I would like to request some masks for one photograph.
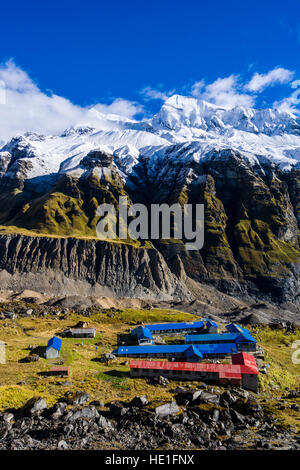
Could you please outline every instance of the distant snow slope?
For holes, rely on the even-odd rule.
[[[29,133],[14,138],[0,149],[0,170],[13,178],[14,174],[18,169],[17,161],[30,162],[24,171],[26,180],[67,172],[81,173],[80,160],[92,149],[100,149],[114,154],[116,165],[123,175],[130,174],[141,155],[149,158],[149,164],[167,153],[169,157],[186,160],[197,160],[210,158],[214,151],[229,149],[238,150],[247,161],[258,165],[266,159],[277,164],[284,170],[289,171],[294,165],[300,165],[300,119],[291,113],[270,109],[222,108],[207,102],[184,96],[174,95],[165,102],[160,110],[151,120],[135,121],[113,115],[104,115],[95,110],[98,123],[96,128],[85,124],[66,130],[61,136],[45,136]]]

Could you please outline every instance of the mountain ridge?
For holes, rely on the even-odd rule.
[[[185,251],[183,240],[149,240],[145,246],[162,254],[170,271],[179,278],[185,275],[194,281],[212,283],[227,291],[253,292],[281,301],[292,299],[298,303],[299,283],[300,169],[299,165],[300,149],[299,117],[277,110],[248,110],[241,108],[227,109],[177,95],[166,101],[158,114],[149,120],[140,122],[111,116],[102,117],[102,130],[88,126],[69,129],[58,136],[45,136],[29,133],[14,138],[1,149],[0,154],[0,224],[2,233],[22,233],[39,236],[96,239],[97,207],[103,202],[113,204],[118,212],[118,199],[120,195],[128,197],[129,202],[146,204],[205,204],[205,241],[203,249],[192,253]]]

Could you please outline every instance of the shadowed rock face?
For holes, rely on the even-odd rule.
[[[157,297],[163,299],[190,297],[185,287],[169,269],[162,255],[155,249],[136,248],[129,245],[107,243],[93,240],[89,241],[69,238],[63,239],[40,237],[28,237],[19,235],[7,236],[2,235],[0,239],[0,269],[4,270],[17,278],[20,273],[36,275],[49,288],[48,280],[52,278],[54,273],[60,273],[66,278],[76,281],[85,281],[100,292],[101,288],[109,290],[114,296],[139,297]],[[57,288],[57,282],[52,286]],[[9,278],[8,283],[13,281]]]
[[[99,167],[109,167],[112,165],[113,161],[113,156],[105,152],[97,150],[93,150],[95,151],[90,151],[87,156],[82,159],[80,163],[82,166],[90,168]]]

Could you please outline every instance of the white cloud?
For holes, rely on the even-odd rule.
[[[0,65],[0,84],[1,88],[0,115],[0,139],[5,141],[17,134],[26,132],[26,131],[50,134],[55,134],[60,133],[65,129],[72,126],[83,124],[97,125],[98,115],[91,110],[94,109],[104,114],[118,114],[128,118],[132,118],[136,114],[143,110],[141,105],[121,98],[117,98],[110,104],[97,104],[92,107],[81,107],[73,104],[69,100],[54,94],[47,95],[40,90],[27,73],[15,65],[14,61],[10,60],[4,64]]]
[[[289,112],[295,114],[299,114],[299,109],[298,111],[295,107],[295,103],[292,97],[287,97],[289,98],[285,98],[279,101],[275,101],[273,104],[273,108],[282,111]]]
[[[279,110],[288,112],[299,115],[300,114],[300,110],[296,107],[300,104],[300,80],[296,80],[291,83],[291,87],[295,89],[295,90],[290,96],[279,101],[275,101],[273,104],[273,108],[275,108]]]
[[[96,104],[93,108],[100,112],[104,114],[114,114],[122,116],[129,118],[133,118],[136,114],[145,112],[142,105],[138,103],[126,100],[122,98],[116,98],[110,105],[102,104]]]
[[[140,91],[140,93],[143,97],[145,101],[154,100],[160,100],[165,101],[173,94],[175,90],[167,91],[169,92],[164,92],[154,88],[147,86]]]
[[[191,95],[195,97],[198,97],[203,89],[205,85],[205,81],[203,80],[202,80],[195,82],[192,86],[191,91]]]
[[[290,70],[278,67],[264,74],[255,73],[249,82],[245,85],[244,89],[253,92],[261,92],[265,88],[277,84],[282,84],[289,83],[293,79],[294,73]]]
[[[192,87],[192,94],[199,99],[205,100],[220,106],[231,108],[235,106],[241,106],[250,107],[254,105],[255,101],[254,97],[240,91],[241,87],[239,80],[239,76],[233,74],[228,77],[216,79],[213,83],[206,85],[203,90],[204,83],[201,81],[195,83]]]

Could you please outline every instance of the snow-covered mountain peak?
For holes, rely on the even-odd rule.
[[[284,133],[288,133],[294,135],[300,135],[300,119],[291,113],[277,109],[255,109],[236,106],[231,108],[227,107],[221,107],[211,103],[191,97],[187,97],[178,95],[174,95],[166,100],[161,109],[153,119],[154,126],[175,131],[185,127],[202,129],[206,131],[214,131],[219,133],[230,132],[234,130],[241,130],[246,132],[261,133],[268,135],[280,135]]]
[[[70,172],[80,173],[82,171],[80,163],[89,152],[97,149],[113,155],[115,164],[125,178],[134,172],[141,158],[148,163],[148,169],[152,174],[158,167],[156,161],[162,167],[167,159],[189,167],[192,161],[198,162],[202,159],[210,159],[216,152],[221,152],[222,158],[226,158],[228,149],[237,152],[249,163],[256,167],[267,161],[277,164],[284,170],[289,170],[300,163],[300,119],[292,114],[274,109],[251,109],[242,107],[226,108],[191,97],[172,95],[162,106],[159,112],[150,119],[138,121],[111,114],[107,115],[95,108],[90,110],[91,123],[81,123],[64,131],[59,135],[42,135],[30,132],[17,136],[0,148],[3,162],[0,169],[1,175],[5,173],[14,179],[14,173],[21,167],[24,178],[38,185],[41,177],[49,176],[51,182],[55,175]],[[42,178],[44,186],[48,178]]]

